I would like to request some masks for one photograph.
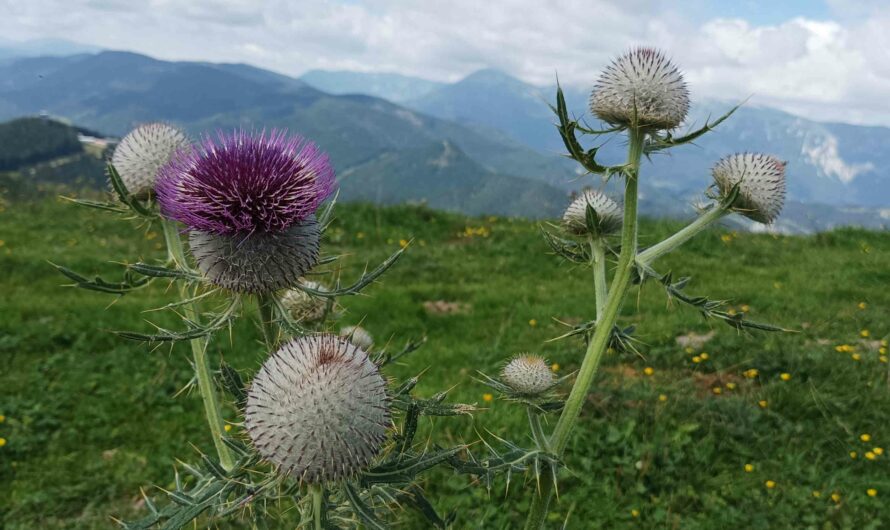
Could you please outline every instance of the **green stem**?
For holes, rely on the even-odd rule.
[[[599,319],[603,315],[606,299],[608,295],[608,289],[606,277],[605,248],[605,242],[600,238],[591,238],[590,243],[592,254],[592,263],[594,274],[594,279],[596,306],[596,318]]]
[[[258,302],[260,319],[260,323],[265,343],[270,352],[274,350],[277,345],[279,336],[279,330],[275,323],[275,317],[274,312],[275,304],[273,299],[274,293],[269,294],[265,293],[258,295]]]
[[[722,204],[715,204],[708,210],[691,223],[671,236],[655,245],[639,253],[637,257],[637,262],[644,267],[649,265],[660,257],[672,251],[723,217],[731,213],[731,210]]]
[[[312,495],[313,503],[312,510],[315,530],[322,530],[324,526],[325,513],[324,512],[324,491],[322,486],[318,485],[311,485],[310,490]]]
[[[528,406],[527,410],[530,427],[533,439],[535,441],[536,445],[539,450],[549,452],[549,443],[548,438],[544,432],[540,420],[540,413],[532,406]]]
[[[616,270],[603,312],[598,319],[594,334],[589,343],[581,367],[550,440],[550,446],[558,457],[562,456],[595,376],[601,359],[608,346],[612,330],[631,282],[635,268],[637,239],[638,176],[644,141],[645,133],[637,128],[630,128],[629,133],[629,142],[621,249]],[[551,474],[544,474],[539,494],[533,498],[525,528],[531,530],[542,528],[555,487]]]
[[[235,461],[229,448],[223,441],[225,434],[224,423],[207,353],[207,342],[203,336],[190,341],[198,387],[203,401],[206,417],[219,458],[221,466],[227,471],[234,468]],[[166,220],[161,220],[167,246],[169,259],[179,268],[183,270],[188,270],[187,262],[177,227],[173,222]],[[193,322],[199,323],[199,315],[194,303],[182,304],[183,317]],[[180,286],[180,299],[185,300],[191,298],[187,285],[183,282]]]

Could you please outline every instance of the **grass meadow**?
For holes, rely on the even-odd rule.
[[[705,320],[689,308],[668,303],[660,286],[651,282],[632,292],[621,323],[636,325],[639,353],[607,355],[567,452],[567,466],[551,522],[553,528],[888,528],[890,521],[890,370],[881,342],[890,336],[890,233],[846,229],[810,236],[735,233],[718,227],[657,264],[659,271],[694,277],[687,291],[730,300],[734,310],[795,331],[790,333],[738,332],[725,324]],[[163,258],[161,230],[53,200],[7,205],[0,215],[0,488],[0,526],[10,529],[110,528],[114,517],[131,518],[141,513],[140,487],[153,494],[172,481],[176,459],[193,460],[196,448],[213,452],[198,395],[177,394],[192,378],[188,345],[151,347],[117,338],[110,330],[152,330],[148,320],[171,328],[180,324],[167,313],[144,313],[175,298],[162,282],[122,298],[67,288],[48,260],[85,273],[116,276],[119,262]],[[363,296],[342,299],[344,314],[336,326],[361,323],[382,343],[397,349],[409,338],[427,337],[426,345],[387,370],[387,375],[401,379],[424,372],[416,391],[425,397],[449,388],[451,398],[484,408],[472,417],[440,418],[424,426],[422,441],[450,444],[502,437],[530,444],[524,409],[486,394],[489,390],[472,379],[477,369],[494,375],[508,355],[526,351],[545,355],[562,376],[578,368],[585,347],[579,338],[547,342],[595,313],[591,272],[550,255],[536,222],[491,217],[471,218],[409,206],[381,208],[343,204],[327,236],[323,251],[344,255],[340,271],[347,282],[411,239],[405,257]],[[534,482],[522,477],[497,482],[490,491],[466,477],[439,470],[427,475],[424,487],[441,512],[457,511],[456,528],[513,528],[521,525]],[[258,328],[246,317],[211,344],[212,354],[250,375],[266,357]],[[640,244],[652,244],[680,226],[676,222],[643,222]],[[269,528],[292,528],[295,520],[269,521]],[[238,523],[201,522],[205,527],[238,528]],[[231,406],[226,415],[236,433],[241,429]],[[421,527],[407,514],[401,528]]]

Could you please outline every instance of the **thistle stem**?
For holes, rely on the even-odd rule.
[[[637,261],[642,267],[646,267],[657,259],[666,254],[671,252],[721,218],[731,213],[731,210],[721,203],[714,205],[691,223],[671,236],[647,249],[639,253],[637,257]]]
[[[258,300],[260,323],[265,343],[269,350],[273,351],[277,345],[279,336],[279,330],[275,323],[274,309],[275,305],[273,298],[274,294],[265,293],[258,295]]]
[[[605,250],[605,242],[600,238],[591,238],[590,243],[592,254],[592,263],[594,275],[595,296],[596,304],[596,318],[599,319],[603,315],[606,299],[608,295],[608,289],[606,277]]]
[[[550,446],[558,458],[562,456],[598,368],[601,359],[607,347],[623,301],[629,289],[635,268],[637,238],[638,177],[645,136],[644,132],[638,128],[629,128],[629,148],[627,165],[621,249],[616,270],[603,312],[599,316],[593,336],[590,340],[579,372],[550,440]],[[540,493],[533,498],[525,526],[526,530],[542,529],[555,487],[553,473],[542,476]]]
[[[549,452],[549,443],[548,438],[544,432],[540,420],[540,413],[532,406],[528,406],[527,410],[528,414],[529,423],[533,439],[535,442],[538,449],[542,451]]]
[[[225,435],[224,424],[216,389],[212,377],[210,363],[207,354],[207,342],[204,337],[189,340],[192,351],[195,373],[203,403],[207,420],[218,456],[222,467],[228,471],[234,468],[235,461],[229,448],[222,439]],[[167,245],[169,259],[181,270],[188,270],[187,263],[178,230],[174,223],[165,219],[161,221]],[[183,316],[198,325],[199,315],[194,303],[182,304]],[[181,283],[179,290],[180,297],[183,301],[191,298],[187,284]]]
[[[324,512],[324,490],[322,486],[318,485],[311,485],[310,489],[313,501],[312,510],[315,530],[322,530],[324,526],[325,513]]]

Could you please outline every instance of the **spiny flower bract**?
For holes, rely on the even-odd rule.
[[[193,149],[181,152],[163,168],[157,187],[158,200],[163,214],[184,224],[190,229],[219,234],[249,234],[257,232],[279,232],[308,217],[335,189],[334,171],[327,156],[313,143],[296,136],[287,136],[287,132],[274,130],[270,133],[253,134],[242,131],[220,135],[216,141],[209,137]]]
[[[676,128],[684,121],[689,109],[689,94],[683,76],[677,68],[660,50],[643,47],[633,49],[617,58],[601,73],[590,98],[590,110],[603,121],[615,125],[660,130]]]
[[[622,209],[617,203],[603,193],[593,190],[586,190],[570,204],[563,215],[563,225],[568,232],[578,235],[584,235],[589,234],[602,236],[614,233],[620,229],[622,224]],[[592,207],[597,217],[597,226],[589,228],[587,220],[587,206]]]
[[[359,326],[345,326],[340,331],[340,336],[346,338],[359,347],[365,349],[370,349],[374,343],[372,335],[365,329]]]
[[[298,288],[294,288],[287,291],[282,295],[281,300],[282,305],[294,320],[302,322],[315,322],[321,320],[327,310],[328,304],[328,299],[323,297],[313,296]],[[318,282],[303,280],[301,284],[310,289],[322,292],[328,292],[327,288]]]
[[[728,156],[720,160],[712,170],[713,177],[721,194],[725,196],[731,192],[734,186],[739,185],[739,194],[732,207],[736,211],[755,221],[766,224],[773,222],[779,216],[784,203],[786,188],[785,163],[774,156],[756,153],[743,153]]]
[[[523,354],[515,357],[508,362],[501,371],[501,380],[519,394],[530,395],[537,395],[547,391],[555,385],[556,379],[545,359],[537,355]]]
[[[189,245],[199,269],[212,284],[237,292],[250,293],[266,293],[293,286],[317,263],[319,251],[320,228],[314,216],[310,216],[282,231],[230,235],[194,230],[189,233]]]
[[[154,191],[159,172],[177,152],[190,146],[190,141],[182,131],[175,127],[162,123],[150,123],[139,126],[126,135],[115,148],[111,162],[129,192],[136,197],[146,197]]]
[[[352,477],[370,464],[380,451],[390,427],[390,414],[385,381],[378,369],[363,350],[344,339],[330,334],[298,337],[285,344],[267,359],[251,383],[245,410],[245,425],[254,446],[263,457],[279,467],[279,471],[311,484],[337,481]]]

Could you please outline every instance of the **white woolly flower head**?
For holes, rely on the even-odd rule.
[[[571,233],[578,235],[586,235],[605,236],[617,232],[622,227],[622,208],[614,201],[603,193],[593,190],[586,190],[575,199],[564,212],[563,223],[566,230]],[[588,204],[596,214],[596,222],[594,227],[588,226],[587,212]]]
[[[633,49],[617,58],[601,73],[590,98],[590,108],[595,115],[607,123],[622,126],[638,126],[646,129],[663,130],[676,128],[684,121],[689,109],[689,93],[682,75],[675,65],[658,49],[642,47]]]
[[[328,306],[328,299],[323,297],[313,296],[298,288],[288,290],[282,295],[281,300],[282,305],[289,313],[292,318],[297,321],[310,323],[319,321],[324,317]],[[320,283],[309,280],[302,280],[301,284],[306,287],[313,290],[323,292],[328,292],[328,289]]]
[[[245,426],[254,446],[263,457],[279,467],[280,471],[312,484],[336,481],[352,477],[368,466],[379,453],[386,439],[391,422],[385,381],[378,368],[359,347],[335,335],[323,334],[292,339],[268,358],[251,383],[245,410]]]
[[[545,392],[556,384],[556,379],[547,362],[543,357],[530,354],[521,354],[510,360],[502,369],[501,378],[507,385],[519,394],[530,395],[537,395]]]
[[[279,232],[255,232],[251,234],[222,234],[193,230],[189,234],[189,245],[199,269],[210,283],[236,292],[247,293],[266,293],[294,286],[318,261],[320,230],[314,215]]]
[[[347,326],[340,329],[340,336],[346,338],[359,347],[365,349],[370,349],[373,345],[374,341],[372,335],[366,330],[359,326]]]
[[[755,221],[766,224],[773,222],[779,215],[783,206],[786,192],[785,163],[774,156],[757,153],[743,153],[728,156],[720,160],[712,169],[712,175],[719,190],[724,197],[731,192],[734,187],[738,184],[738,196],[732,206],[734,210]]]
[[[115,148],[111,162],[130,193],[138,197],[146,197],[153,192],[160,168],[167,164],[176,152],[189,146],[190,142],[186,135],[178,128],[162,123],[149,123],[136,128],[126,135]]]

